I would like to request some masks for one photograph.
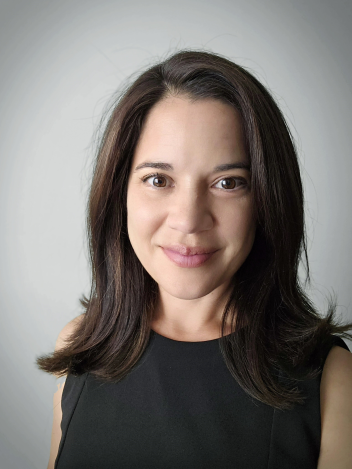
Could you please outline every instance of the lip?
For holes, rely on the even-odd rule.
[[[211,258],[216,251],[205,253],[189,255],[184,255],[180,253],[170,249],[162,247],[163,250],[167,257],[171,260],[177,265],[181,267],[191,268],[194,267],[198,267],[203,264],[209,259]]]
[[[200,246],[196,247],[192,247],[180,244],[173,244],[175,245],[162,246],[163,248],[164,249],[178,253],[183,255],[184,256],[188,256],[200,254],[207,254],[216,252],[218,249],[210,247],[208,248]]]

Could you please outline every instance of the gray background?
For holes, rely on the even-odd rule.
[[[45,468],[48,462],[52,420],[52,398],[57,386],[55,378],[36,369],[34,365],[35,357],[53,350],[58,333],[66,323],[81,312],[77,298],[84,292],[88,293],[89,277],[84,232],[84,212],[92,154],[91,139],[105,103],[126,77],[166,54],[185,47],[202,48],[221,53],[247,67],[272,91],[285,115],[297,142],[305,186],[310,260],[313,283],[310,293],[319,308],[326,309],[325,295],[334,291],[338,295],[339,311],[345,320],[351,320],[351,214],[348,202],[352,200],[351,118],[351,2],[339,0],[288,0],[146,1],[82,1],[2,0],[0,10],[1,85],[0,90],[0,131],[1,277],[0,282],[1,326],[0,462],[1,468]]]

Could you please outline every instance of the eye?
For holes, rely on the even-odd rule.
[[[219,180],[216,184],[217,186],[220,182],[221,184],[221,188],[228,192],[230,191],[237,190],[241,187],[247,185],[247,181],[245,179],[238,177],[229,177]]]
[[[167,178],[165,176],[158,173],[152,173],[154,174],[150,174],[142,178],[141,179],[144,184],[150,179],[152,178],[157,181],[158,181],[157,184],[160,184],[163,186],[155,186],[153,183],[152,186],[156,188],[161,188],[166,186],[161,184],[164,184],[163,183],[162,180]]]

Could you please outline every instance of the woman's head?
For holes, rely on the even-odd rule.
[[[120,264],[123,257],[128,264],[139,265],[136,256],[153,279],[168,289],[173,282],[173,292],[190,298],[207,292],[227,281],[231,287],[231,277],[236,274],[237,280],[279,282],[283,296],[296,280],[300,250],[304,244],[304,220],[302,188],[297,158],[291,137],[282,114],[268,91],[245,69],[219,55],[194,51],[181,51],[142,73],[126,91],[113,110],[100,147],[92,187],[89,210],[93,261],[93,267],[104,270],[97,280],[117,274],[115,269],[106,267],[107,258]],[[208,261],[197,269],[184,269],[180,277],[174,278],[174,273],[182,270],[167,259],[159,246],[166,244],[213,247],[220,250]],[[243,162],[248,167],[221,172],[218,176],[243,178],[247,185],[225,194],[235,181],[240,186],[240,179],[225,179],[214,187],[218,175],[213,172],[214,165]],[[148,168],[134,170],[142,162],[162,162],[173,164],[173,171]],[[140,178],[155,172],[165,175],[157,184],[150,179],[143,184]],[[210,275],[211,265],[216,266],[217,275]],[[208,278],[200,283],[200,271]]]

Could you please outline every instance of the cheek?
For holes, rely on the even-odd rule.
[[[128,233],[131,240],[140,240],[147,236],[152,234],[158,223],[159,214],[158,212],[158,208],[149,202],[143,197],[139,196],[139,194],[129,193],[127,199],[127,223]]]
[[[255,237],[256,228],[256,224],[251,210],[238,210],[238,206],[229,218],[226,225],[226,233],[224,233],[229,248],[228,251],[229,271],[235,273],[245,261],[252,249]]]
[[[255,224],[253,208],[252,204],[250,200],[244,200],[242,204],[238,202],[235,206],[229,207],[220,215],[221,217],[220,223],[223,228],[224,233],[226,237],[239,241],[247,239],[255,230]]]

